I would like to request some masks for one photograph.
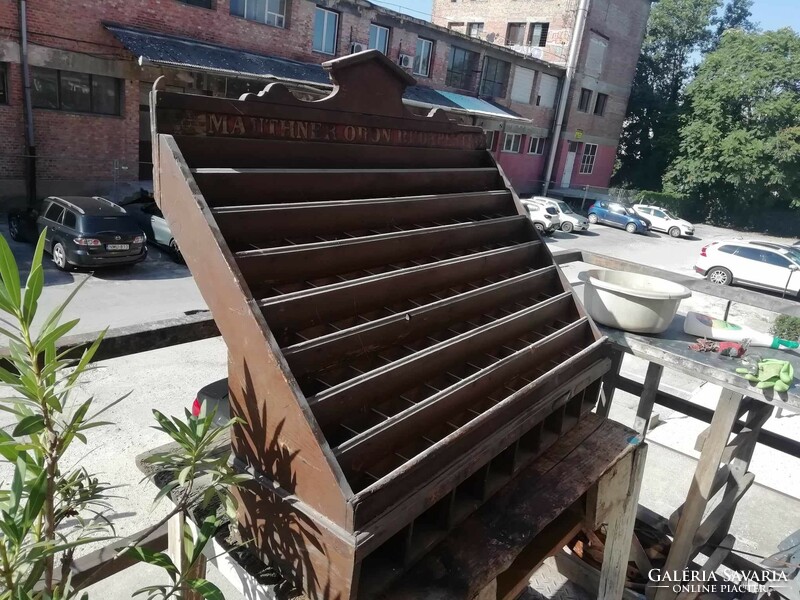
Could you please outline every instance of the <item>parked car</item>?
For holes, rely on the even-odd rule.
[[[683,236],[694,236],[694,226],[690,223],[673,215],[665,208],[651,205],[636,204],[631,208],[641,217],[649,221],[651,229],[668,233],[671,237],[676,238]]]
[[[176,262],[182,263],[183,261],[180,251],[162,212],[151,195],[147,194],[142,194],[131,201],[124,203],[124,207],[144,232],[148,242],[166,249]]]
[[[589,229],[589,221],[584,217],[574,212],[567,203],[562,200],[550,198],[542,196],[534,196],[529,198],[523,199],[523,203],[536,203],[546,207],[551,207],[557,211],[560,223],[560,230],[567,233],[574,231],[584,231]]]
[[[588,212],[588,219],[591,224],[599,223],[615,226],[622,227],[630,233],[646,233],[649,228],[649,224],[646,219],[638,215],[630,208],[618,203],[603,201],[597,201],[590,206]]]
[[[62,196],[50,196],[43,201],[40,208],[9,214],[9,232],[13,240],[32,240],[45,230],[45,251],[51,254],[54,263],[60,269],[65,270],[73,266],[93,267],[132,264],[142,261],[148,256],[144,233],[122,207],[102,197]]]
[[[528,214],[529,217],[538,231],[544,235],[551,236],[555,230],[559,227],[560,223],[558,211],[554,208],[550,207],[546,207],[538,203],[522,199],[521,201]]]
[[[707,278],[709,282],[721,285],[729,285],[735,283],[781,292],[785,289],[795,295],[800,294],[800,249],[797,247],[758,241],[735,240],[712,243],[703,247],[694,270]]]

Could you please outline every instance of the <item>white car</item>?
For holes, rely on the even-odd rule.
[[[588,219],[574,212],[567,203],[562,200],[541,196],[534,196],[522,200],[526,203],[536,203],[548,207],[554,208],[558,213],[560,224],[560,230],[567,233],[574,231],[578,232],[588,230],[589,226]]]
[[[675,238],[683,236],[693,236],[694,232],[694,226],[689,222],[673,215],[665,208],[656,206],[640,204],[634,204],[633,209],[636,213],[649,221],[651,225],[651,229],[668,233],[671,237]]]
[[[695,269],[710,282],[721,285],[728,285],[738,283],[770,290],[800,295],[800,248],[759,241],[733,240],[729,241],[714,242],[702,248]]]
[[[559,227],[560,223],[558,211],[551,207],[546,207],[539,203],[533,202],[526,199],[521,199],[522,204],[531,220],[536,228],[541,234],[551,236],[555,230]]]

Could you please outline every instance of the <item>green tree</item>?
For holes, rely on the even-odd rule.
[[[685,86],[694,74],[696,58],[705,50],[715,47],[723,32],[731,28],[753,28],[749,20],[751,0],[730,0],[721,12],[722,0],[662,0],[653,5],[629,100],[626,122],[621,136],[618,154],[619,166],[614,178],[614,184],[661,192],[663,176],[677,152],[679,144],[678,130],[683,109]]]
[[[751,33],[740,30],[729,30],[723,35],[717,50],[707,55],[694,80],[687,88],[688,107],[680,132],[680,152],[666,176],[667,190],[691,195],[700,200],[705,208],[706,217],[713,222],[745,226],[758,211],[772,207],[788,208],[800,200],[800,37],[789,28],[773,32]]]

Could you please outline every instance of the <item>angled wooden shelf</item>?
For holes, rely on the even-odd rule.
[[[231,412],[244,420],[231,437],[238,467],[256,475],[241,495],[239,526],[261,554],[316,598],[373,598],[397,579],[586,415],[597,402],[600,379],[609,368],[604,339],[586,315],[490,154],[481,128],[456,124],[439,111],[418,117],[404,109],[401,92],[414,80],[377,51],[325,63],[336,85],[330,97],[314,102],[300,101],[278,83],[236,101],[155,91],[152,96],[156,198],[228,346]]]

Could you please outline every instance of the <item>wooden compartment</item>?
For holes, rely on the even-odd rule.
[[[156,197],[228,347],[231,409],[245,421],[232,433],[236,464],[256,476],[241,493],[240,527],[266,561],[275,564],[313,598],[375,598],[591,410],[599,394],[599,379],[609,366],[600,335],[578,302],[489,152],[481,129],[457,124],[438,111],[419,118],[402,107],[402,91],[414,80],[379,52],[372,51],[325,63],[337,87],[326,100],[301,102],[279,83],[237,101],[154,91],[152,95]]]

